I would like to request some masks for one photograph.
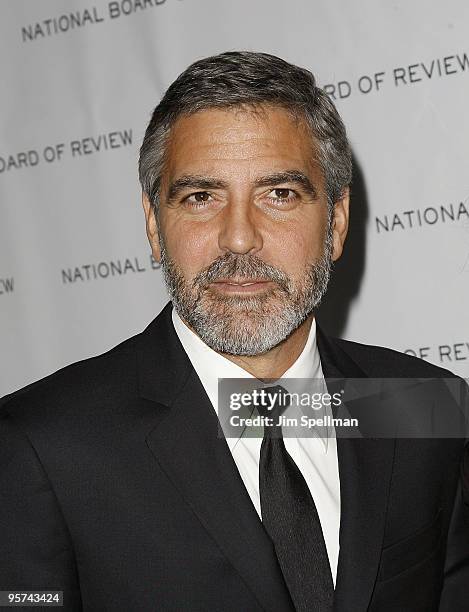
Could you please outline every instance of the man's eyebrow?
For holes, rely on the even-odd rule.
[[[169,201],[174,200],[181,191],[188,188],[201,190],[218,189],[225,189],[228,187],[227,183],[221,180],[206,176],[200,175],[184,175],[169,184],[167,199]]]
[[[228,189],[228,183],[219,179],[202,175],[184,175],[170,183],[167,196],[167,201],[170,202],[174,200],[182,190],[189,189],[205,190],[216,189]],[[257,178],[254,182],[256,187],[274,187],[281,184],[290,183],[296,184],[301,187],[315,199],[318,197],[317,190],[308,177],[302,172],[298,170],[289,170],[274,173]]]
[[[255,184],[259,187],[274,187],[281,184],[290,183],[296,184],[302,187],[304,191],[310,194],[314,199],[318,197],[317,191],[315,187],[308,177],[302,172],[298,170],[289,170],[275,173],[256,179]]]

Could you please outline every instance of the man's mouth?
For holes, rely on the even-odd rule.
[[[222,278],[212,282],[210,286],[214,287],[218,290],[227,293],[244,293],[255,292],[264,290],[274,284],[270,279],[262,278],[257,278],[253,279],[247,278]]]

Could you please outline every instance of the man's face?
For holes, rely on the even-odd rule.
[[[285,110],[275,107],[264,107],[257,112],[240,109],[208,109],[179,119],[172,128],[162,176],[158,225],[144,196],[148,233],[155,258],[161,260],[169,292],[178,313],[208,345],[218,351],[238,355],[252,355],[264,353],[278,344],[302,323],[319,301],[327,286],[331,261],[340,256],[347,228],[348,200],[346,196],[336,204],[333,215],[329,216],[323,173],[316,159],[314,144],[305,124],[292,118]]]

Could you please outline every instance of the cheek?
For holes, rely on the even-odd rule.
[[[299,225],[289,231],[282,233],[282,236],[277,236],[273,239],[271,253],[273,263],[286,272],[294,275],[303,273],[305,267],[322,256],[324,248],[325,228],[312,227],[308,224]]]
[[[165,225],[164,234],[166,247],[169,255],[182,270],[186,278],[191,278],[208,265],[216,258],[218,254],[214,249],[214,239],[206,229],[202,230],[200,224],[182,223],[173,223],[169,222]]]

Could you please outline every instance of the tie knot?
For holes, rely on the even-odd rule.
[[[276,420],[288,407],[290,404],[290,397],[288,392],[280,385],[274,385],[276,386],[266,387],[258,391],[259,395],[259,399],[257,403],[257,408],[260,415],[266,417],[272,417]]]

